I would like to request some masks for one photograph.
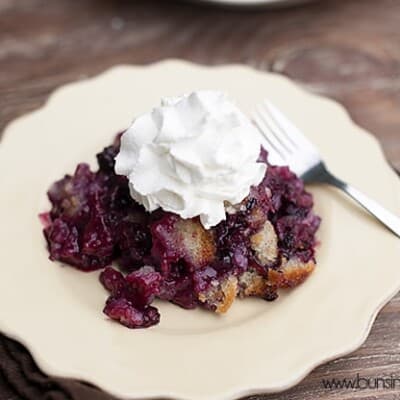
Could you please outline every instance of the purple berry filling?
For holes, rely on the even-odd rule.
[[[212,282],[225,279],[229,275],[237,276],[251,270],[267,277],[269,268],[278,268],[283,258],[296,257],[304,263],[314,259],[316,241],[315,236],[321,219],[312,212],[313,200],[311,194],[305,191],[303,182],[286,167],[269,166],[262,182],[256,187],[252,187],[249,195],[234,213],[227,213],[227,218],[209,231],[204,231],[196,219],[192,220],[190,235],[201,250],[201,254],[185,243],[185,239],[178,235],[182,220],[179,216],[159,210],[150,214],[130,197],[127,179],[114,173],[114,159],[119,150],[119,134],[114,143],[97,155],[99,170],[93,173],[87,164],[79,164],[72,176],[68,175],[53,184],[47,193],[52,206],[51,211],[40,215],[51,259],[63,262],[83,271],[102,269],[100,281],[110,293],[103,312],[111,318],[130,328],[144,328],[159,323],[160,316],[156,308],[151,305],[155,298],[170,301],[184,308],[190,309],[198,306],[209,307],[198,300],[199,294],[210,288]],[[279,261],[268,266],[260,264],[250,245],[250,237],[261,228],[268,219],[273,225],[278,237]],[[267,153],[262,149],[259,161],[267,163]],[[118,265],[122,272],[110,267],[111,263]],[[213,246],[209,244],[212,237]]]

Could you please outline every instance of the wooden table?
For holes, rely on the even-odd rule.
[[[0,131],[12,119],[43,104],[50,92],[59,85],[96,74],[115,64],[124,63],[143,64],[170,57],[181,58],[205,64],[244,63],[259,69],[283,73],[304,85],[309,89],[337,99],[346,106],[355,120],[378,137],[390,162],[400,170],[400,0],[325,0],[307,6],[283,10],[261,11],[226,10],[165,1],[105,0],[0,0]],[[321,380],[325,378],[353,378],[358,372],[364,377],[400,376],[400,296],[396,296],[381,312],[366,343],[354,353],[318,368],[296,387],[283,394],[253,397],[259,399],[314,399],[320,396],[327,399],[389,399],[400,398],[400,383],[394,390],[324,390]]]

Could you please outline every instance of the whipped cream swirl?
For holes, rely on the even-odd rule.
[[[225,203],[237,204],[247,196],[252,185],[258,185],[264,177],[266,165],[257,161],[260,150],[260,141],[258,132],[251,122],[223,93],[215,91],[199,91],[180,97],[163,99],[161,105],[150,112],[137,118],[122,136],[120,151],[116,158],[115,172],[128,177],[131,196],[150,212],[158,208],[178,214],[183,218],[199,217],[204,227],[208,229],[226,218]]]

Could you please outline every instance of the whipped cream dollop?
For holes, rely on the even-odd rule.
[[[183,218],[200,217],[201,222],[206,229],[214,226],[226,218],[225,204],[238,204],[249,194],[251,185],[258,185],[264,177],[266,164],[257,162],[260,151],[260,141],[258,132],[251,122],[223,93],[216,91],[199,91],[179,97],[163,99],[160,106],[137,118],[122,136],[120,151],[116,158],[115,170],[117,174],[128,177],[131,196],[150,212],[158,208],[178,214]]]

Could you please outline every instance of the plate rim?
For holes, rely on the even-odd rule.
[[[383,307],[394,298],[400,289],[400,287],[384,299],[375,310],[363,332],[359,339],[353,345],[349,345],[348,348],[339,353],[339,352],[334,355],[328,356],[312,363],[308,366],[295,378],[275,387],[243,389],[243,390],[216,396],[214,398],[220,400],[236,400],[243,397],[268,394],[281,393],[294,387],[306,378],[315,368],[334,360],[350,354],[360,348],[366,340],[379,313]],[[113,396],[125,400],[154,400],[158,399],[173,400],[189,400],[189,397],[183,396],[177,393],[171,393],[166,395],[164,391],[154,392],[156,394],[141,394],[133,397],[131,393],[124,393],[114,389],[103,382],[100,384],[80,375],[63,375],[62,369],[58,372],[49,372],[55,370],[54,366],[49,364],[45,358],[41,357],[40,351],[21,335],[11,331],[13,329],[7,330],[7,325],[0,322],[1,326],[0,330],[2,334],[9,338],[18,342],[26,348],[41,371],[54,377],[62,378],[80,381],[88,383]],[[204,396],[204,400],[208,398]]]

